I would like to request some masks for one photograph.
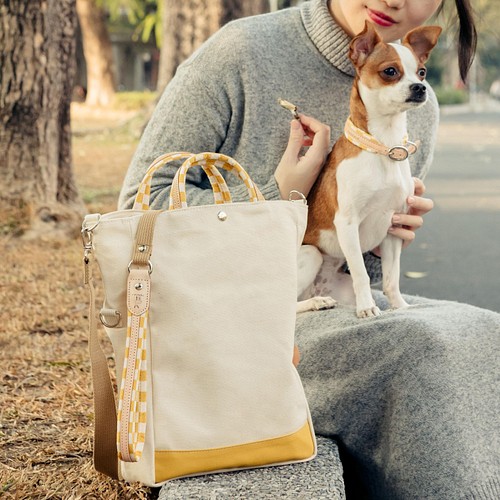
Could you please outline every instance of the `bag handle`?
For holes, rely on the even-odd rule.
[[[192,154],[187,152],[170,152],[172,153],[167,153],[160,156],[155,159],[148,168],[138,188],[133,207],[134,210],[149,210],[150,200],[151,184],[153,176],[159,169],[168,163],[174,161],[188,158]]]
[[[224,179],[218,170],[220,168],[233,172],[244,182],[248,190],[250,201],[265,201],[263,196],[248,174],[238,162],[229,156],[219,153],[214,153],[206,152],[193,155],[186,160],[177,172],[172,183],[172,187],[169,199],[169,210],[181,208],[187,208],[186,193],[186,176],[189,169],[195,166],[201,166],[205,171],[209,170],[215,179],[216,183],[211,181],[214,192],[214,199],[216,204],[231,203],[231,198]],[[218,188],[213,187],[217,182]]]
[[[216,167],[221,167],[229,171],[234,171],[247,186],[251,201],[265,200],[257,187],[240,164],[228,156],[218,153],[201,153],[196,155],[185,152],[175,152],[162,155],[153,161],[140,184],[138,189],[133,208],[139,210],[149,210],[152,177],[160,168],[170,162],[182,159],[187,159],[179,169],[173,181],[169,201],[169,209],[182,208],[187,208],[185,188],[186,171],[193,166],[201,166],[208,176],[214,195],[214,200],[216,204],[228,203],[232,202],[229,190],[223,177]]]

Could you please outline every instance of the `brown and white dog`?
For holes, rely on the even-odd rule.
[[[423,105],[427,101],[426,72],[424,65],[441,32],[441,28],[434,26],[416,28],[407,34],[401,44],[384,43],[371,24],[366,22],[365,30],[351,41],[349,56],[355,66],[356,72],[350,100],[350,117],[346,124],[345,132],[335,144],[320,175],[308,196],[309,212],[307,230],[299,256],[299,300],[310,297],[312,288],[318,295],[298,303],[297,312],[332,307],[335,302],[332,297],[346,303],[355,302],[358,317],[378,316],[380,312],[372,296],[369,278],[362,254],[379,246],[382,260],[383,290],[393,308],[407,307],[399,288],[401,239],[387,233],[394,213],[403,213],[407,210],[406,199],[415,190],[407,155],[416,152],[417,146],[407,140],[406,111]],[[340,270],[347,260],[351,278]]]

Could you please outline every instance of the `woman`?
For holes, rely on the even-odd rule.
[[[299,368],[309,400],[317,433],[336,438],[342,453],[348,497],[419,499],[500,498],[500,469],[498,373],[500,318],[496,313],[456,303],[408,297],[413,307],[386,313],[376,318],[359,320],[349,307],[304,314],[297,317],[297,340],[303,356]],[[130,207],[136,190],[151,160],[167,151],[219,151],[235,158],[246,168],[267,199],[286,197],[291,188],[307,193],[319,172],[329,149],[341,132],[348,113],[349,98],[354,72],[346,53],[352,36],[361,30],[366,19],[373,21],[386,42],[396,40],[431,17],[440,8],[440,0],[311,0],[296,8],[234,22],[219,31],[181,67],[165,91],[132,161],[120,198],[121,207]],[[438,106],[432,91],[428,104],[409,113],[409,136],[423,141],[419,151],[413,158],[412,173],[422,179],[431,163],[438,122]],[[460,57],[462,76],[466,75],[473,54],[475,35],[468,0],[455,0],[461,23]],[[433,207],[431,201],[416,195],[411,201],[411,214],[399,214],[401,227],[391,229],[408,243],[422,222],[421,215]],[[188,197],[190,204],[211,204],[213,199],[208,180],[193,168],[188,177]],[[169,168],[154,177],[152,189],[153,207],[164,208],[175,168]],[[295,119],[289,125],[289,114],[277,105],[278,97],[293,102],[309,116],[300,116],[307,138]],[[234,176],[227,176],[234,202],[248,199],[246,189]],[[378,259],[369,253],[365,260],[375,278],[380,267]],[[375,295],[380,308],[388,308],[381,295]],[[417,194],[423,194],[423,183],[416,180]],[[303,145],[310,146],[304,157],[299,156]]]

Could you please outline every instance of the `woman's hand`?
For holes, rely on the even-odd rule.
[[[300,114],[300,122],[296,119],[292,119],[288,145],[274,174],[282,199],[288,199],[290,191],[296,190],[307,196],[318,176],[330,150],[330,128],[326,125],[311,117]],[[309,147],[304,156],[299,156],[302,147]]]
[[[421,179],[414,178],[415,187],[413,196],[408,197],[407,202],[409,208],[407,214],[394,214],[392,221],[392,225],[389,229],[389,233],[395,235],[403,240],[403,248],[406,248],[415,238],[415,231],[423,225],[423,216],[431,210],[434,205],[431,199],[421,197],[425,192],[425,186]]]

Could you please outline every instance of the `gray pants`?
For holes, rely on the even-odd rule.
[[[348,498],[413,499],[455,500],[461,498],[500,499],[500,314],[459,303],[405,297],[413,306],[404,310],[384,311],[380,317],[358,320],[353,309],[342,307],[326,311],[302,313],[297,319],[297,340],[302,357],[299,369],[311,408],[316,433],[336,438],[340,447]],[[388,308],[383,296],[375,291],[379,307]]]

